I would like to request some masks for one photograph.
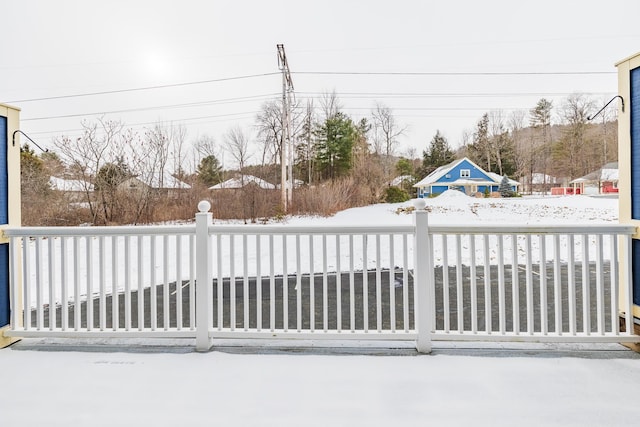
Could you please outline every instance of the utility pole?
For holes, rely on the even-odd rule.
[[[281,176],[282,204],[285,214],[288,210],[291,203],[293,187],[293,150],[291,138],[291,114],[290,110],[291,104],[291,95],[294,89],[283,44],[277,44],[278,62],[278,66],[282,73],[282,132],[281,155]]]

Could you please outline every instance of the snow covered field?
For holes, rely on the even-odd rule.
[[[618,198],[609,198],[582,196],[535,196],[498,199],[469,197],[458,191],[450,190],[435,198],[426,199],[430,217],[430,223],[437,224],[462,223],[466,224],[489,223],[512,224],[584,224],[609,223],[618,221]],[[396,204],[383,204],[351,209],[340,212],[329,218],[318,218],[298,217],[290,219],[286,223],[297,225],[332,224],[337,225],[360,224],[364,225],[387,224],[412,224],[412,215],[395,213],[399,208],[412,206],[411,202]]]
[[[191,345],[156,351],[134,346],[126,352],[105,350],[98,342],[89,347],[56,347],[46,340],[35,340],[0,350],[0,363],[4,368],[0,393],[0,426],[212,426],[393,426],[412,425],[469,426],[633,426],[640,415],[640,407],[632,402],[640,381],[640,356],[616,344],[566,347],[526,345],[500,350],[505,345],[493,344],[493,351],[480,344],[466,344],[464,349],[455,344],[436,343],[434,354],[407,356],[408,350],[384,355],[342,355],[319,350],[308,352],[277,352],[238,354],[215,351],[202,354],[190,353]],[[455,196],[430,200],[433,222],[453,221],[564,222],[576,223],[615,222],[617,218],[617,200],[578,197],[496,200],[463,199]],[[391,204],[344,211],[331,218],[292,218],[288,224],[347,223],[411,222],[411,215],[396,215]]]

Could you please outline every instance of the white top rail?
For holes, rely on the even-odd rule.
[[[636,232],[636,227],[622,224],[588,224],[584,225],[538,224],[527,225],[517,224],[438,224],[429,226],[430,232],[436,234],[593,234],[614,234],[631,235]]]
[[[363,226],[359,225],[349,226],[334,226],[330,225],[316,226],[311,227],[307,226],[272,225],[213,225],[208,228],[210,234],[245,234],[249,235],[264,234],[278,234],[297,235],[320,234],[333,235],[338,234],[342,235],[357,234],[386,234],[390,233],[401,234],[406,234],[413,233],[414,227],[410,225]]]
[[[619,224],[593,224],[583,225],[535,224],[531,225],[513,224],[434,224],[429,226],[430,233],[439,234],[582,234],[613,234],[632,235],[637,231],[635,226]],[[328,225],[318,226],[262,225],[222,225],[214,224],[209,227],[209,234],[242,234],[252,235],[285,234],[289,235],[304,234],[348,235],[353,234],[408,234],[414,231],[414,225],[402,225],[366,226],[358,225],[348,226],[344,225],[338,226]],[[90,227],[23,227],[7,228],[2,231],[6,237],[42,237],[53,236],[68,237],[81,236],[144,235],[161,235],[165,234],[182,235],[188,235],[195,234],[195,225],[152,226],[112,226]]]
[[[195,234],[195,224],[176,226],[177,225],[166,226],[120,226],[78,227],[25,227],[7,228],[3,230],[4,235],[8,237],[43,237],[54,236],[58,237],[109,236],[144,235],[184,235]]]

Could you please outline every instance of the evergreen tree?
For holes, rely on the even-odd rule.
[[[215,155],[208,155],[202,159],[197,167],[196,172],[199,180],[208,187],[212,186],[220,182],[222,178],[222,167],[219,162]]]
[[[352,168],[352,150],[358,134],[357,130],[351,119],[341,112],[337,112],[336,114],[326,119],[324,123],[316,127],[315,133],[316,139],[316,160],[318,169],[322,177],[326,179],[334,179],[347,173]]]
[[[513,192],[510,184],[507,175],[504,175],[500,183],[498,191],[499,191],[502,197],[511,197],[513,196]]]
[[[455,156],[448,143],[447,139],[438,130],[432,139],[427,150],[423,151],[423,158],[422,163],[416,172],[419,178],[424,178],[436,169],[441,166],[447,165],[455,160]]]
[[[486,112],[476,125],[476,129],[473,135],[473,143],[467,147],[467,154],[470,159],[471,160],[487,171],[492,171],[493,160],[491,144],[491,140],[489,136],[489,116]]]

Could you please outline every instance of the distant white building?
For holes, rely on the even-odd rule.
[[[240,189],[248,185],[253,185],[259,188],[264,189],[276,189],[276,186],[260,178],[250,175],[244,175],[243,177],[237,176],[233,178],[220,183],[213,186],[209,187],[209,190],[239,189]]]
[[[179,192],[190,189],[190,185],[184,182],[167,172],[162,173],[164,174],[140,175],[129,178],[120,184],[119,188],[128,191],[140,191],[150,189],[160,193],[165,193],[168,195],[174,195]]]
[[[89,194],[93,193],[94,189],[94,185],[89,182],[81,180],[68,179],[52,176],[50,176],[49,183],[52,190],[63,192],[69,201],[74,202],[79,202],[86,201]]]

